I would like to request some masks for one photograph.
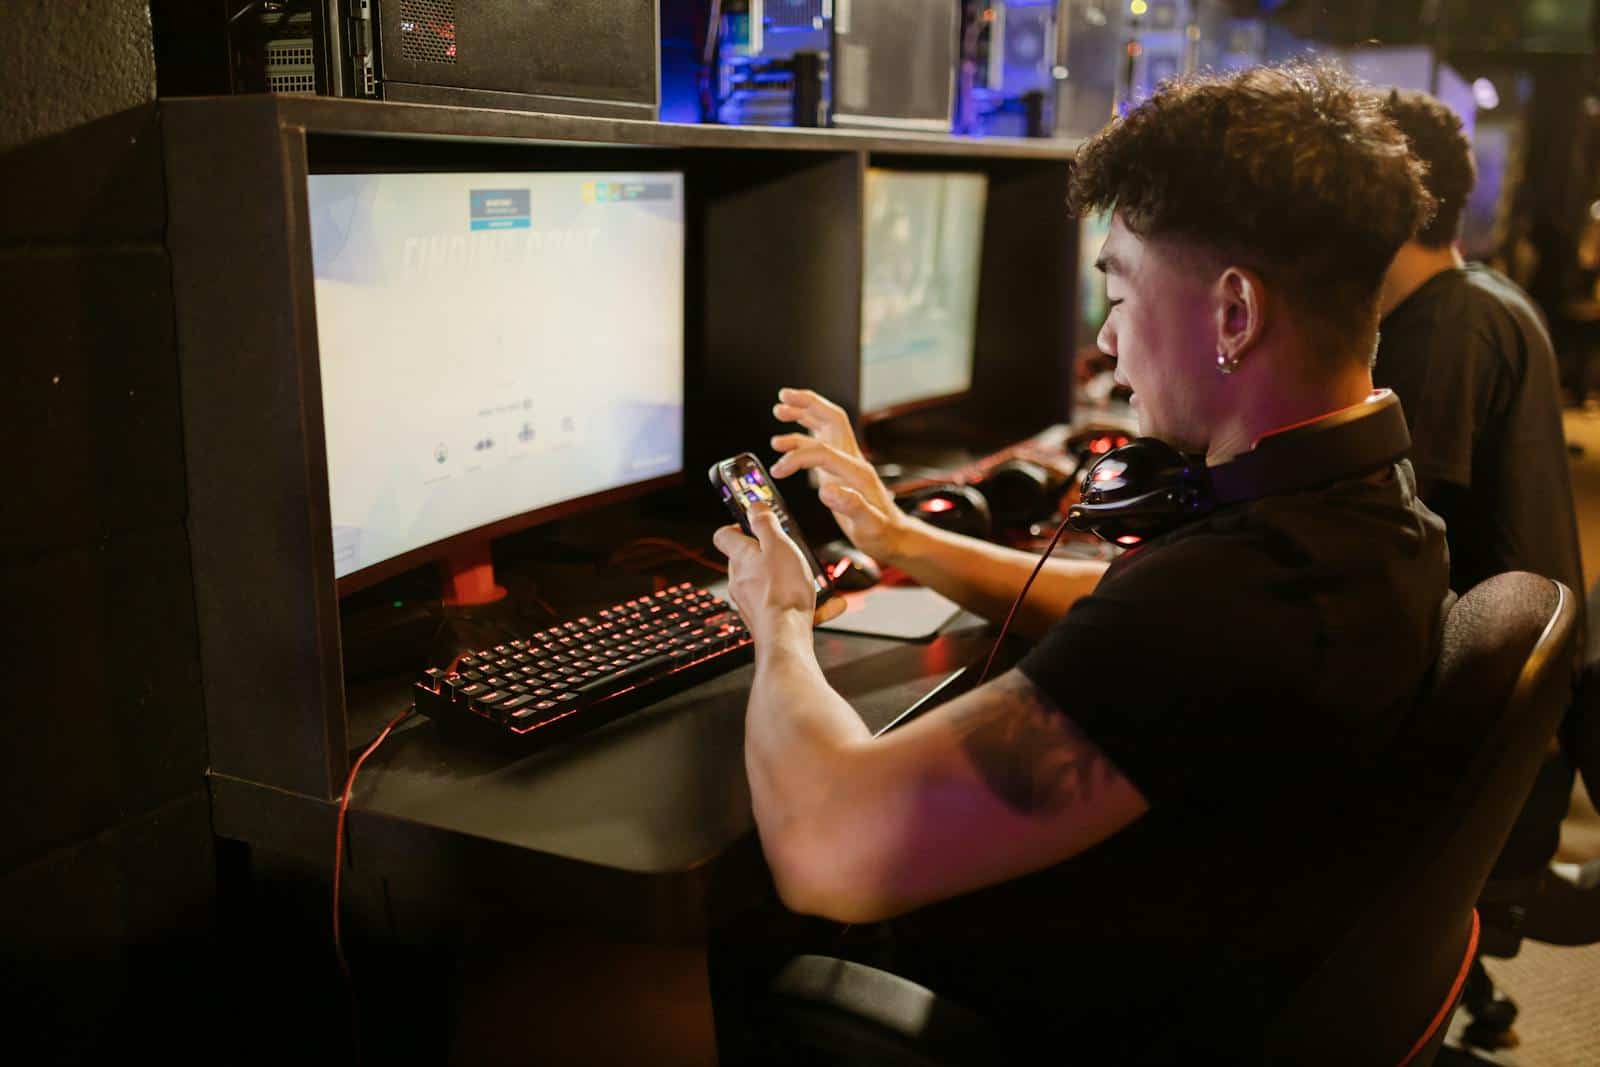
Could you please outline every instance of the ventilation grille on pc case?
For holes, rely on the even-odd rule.
[[[276,21],[269,22],[267,16],[262,16],[262,25],[270,35],[264,45],[264,65],[268,91],[277,94],[302,95],[316,93],[315,60],[310,14],[302,12],[286,18],[276,17]]]
[[[269,93],[293,95],[314,94],[316,90],[313,41],[309,38],[299,39],[282,39],[268,42],[266,46],[265,65]]]
[[[772,29],[819,28],[823,13],[824,0],[767,0],[765,11],[767,23]]]
[[[405,59],[452,64],[456,62],[456,20],[454,0],[400,0],[401,54]]]

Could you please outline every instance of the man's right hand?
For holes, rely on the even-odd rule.
[[[769,468],[774,477],[782,478],[806,468],[818,471],[820,500],[829,507],[845,534],[855,546],[881,562],[896,563],[904,536],[913,521],[898,508],[891,493],[862,453],[844,410],[811,390],[786,388],[779,391],[779,403],[772,408],[777,419],[800,424],[812,433],[790,433],[772,437],[771,446],[784,455]]]

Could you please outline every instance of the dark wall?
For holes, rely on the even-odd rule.
[[[1590,176],[1586,171],[1589,129],[1586,101],[1593,89],[1594,65],[1588,57],[1544,57],[1533,66],[1534,94],[1529,113],[1526,159],[1537,162],[1527,166],[1519,196],[1519,209],[1532,223],[1530,236],[1539,254],[1539,266],[1529,286],[1530,292],[1558,324],[1564,319],[1564,305],[1578,294],[1580,281],[1577,257],[1577,234],[1581,232],[1590,198]]]
[[[86,121],[153,99],[156,85],[148,0],[6,0],[0,25],[0,150],[76,126]]]
[[[150,101],[155,84],[147,6],[135,0],[9,0],[0,21],[0,289],[7,293],[7,342],[0,363],[0,439],[11,462],[0,524],[0,669],[9,680],[0,707],[0,1010],[11,1044],[33,1050],[33,1062],[90,1062],[135,1049],[163,1049],[166,1063],[196,1061],[209,1013],[202,1007],[215,959],[216,883],[190,553],[185,527],[185,484],[161,157],[153,109],[104,117]]]

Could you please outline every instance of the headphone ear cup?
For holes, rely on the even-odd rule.
[[[1138,543],[1182,525],[1212,510],[1214,503],[1203,458],[1191,458],[1156,438],[1140,438],[1102,455],[1085,471],[1080,502],[1069,509],[1068,524],[1079,531],[1091,531],[1105,540],[1128,546]]]
[[[985,495],[976,487],[968,485],[960,485],[957,490],[969,501],[972,511],[972,536],[986,539],[991,536],[994,530],[994,519],[991,507]]]
[[[1039,464],[1023,459],[1012,459],[996,466],[978,485],[988,504],[994,522],[1002,526],[1021,526],[1046,517],[1053,511],[1052,479],[1048,471]]]

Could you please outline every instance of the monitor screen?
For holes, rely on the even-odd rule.
[[[867,171],[865,190],[866,221],[862,311],[860,406],[863,415],[881,415],[893,409],[967,392],[972,382],[976,314],[987,179],[983,174],[898,171],[872,168]]]
[[[454,173],[314,174],[309,179],[320,370],[336,575],[341,578],[408,556],[421,562],[430,546],[534,512],[682,472],[684,250],[683,177],[681,173]]]

